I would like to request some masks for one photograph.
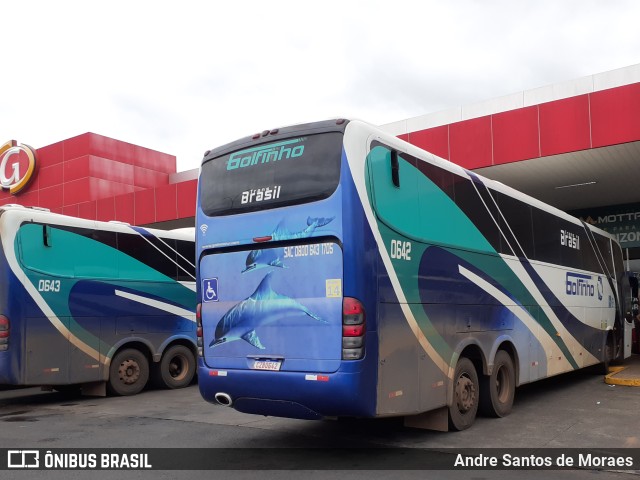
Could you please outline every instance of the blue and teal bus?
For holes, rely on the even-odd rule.
[[[81,391],[85,394],[104,395],[108,392],[119,395],[131,395],[140,392],[150,379],[167,388],[180,388],[190,384],[196,372],[196,336],[195,313],[196,298],[193,231],[180,233],[141,228],[118,222],[99,222],[55,214],[43,209],[4,205],[0,210],[0,386],[41,386],[63,391]]]
[[[444,160],[359,121],[334,120],[270,130],[206,152],[199,179],[196,221],[196,264],[198,296],[199,387],[203,398],[247,413],[297,418],[405,416],[406,425],[443,430],[468,428],[479,411],[490,416],[504,416],[511,412],[516,386],[624,356],[626,323],[624,297],[627,291],[620,247],[612,236],[539,201]]]

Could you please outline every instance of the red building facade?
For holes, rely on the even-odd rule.
[[[84,218],[103,221],[116,220],[138,225],[153,225],[166,223],[166,227],[193,226],[197,185],[197,170],[176,174],[176,156],[174,156],[92,133],[87,133],[37,149],[30,149],[35,155],[35,167],[27,184],[17,195],[10,192],[11,185],[23,180],[29,169],[28,146],[9,141],[0,152],[0,181],[3,187],[0,193],[0,204],[17,204],[42,207],[54,212]]]

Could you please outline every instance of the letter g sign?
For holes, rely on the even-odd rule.
[[[18,144],[14,139],[0,146],[0,186],[4,189],[8,189],[11,194],[15,195],[21,192],[27,186],[34,175],[36,167],[36,156],[33,148],[25,144]],[[21,170],[25,172],[22,175]],[[11,171],[8,174],[7,170]]]

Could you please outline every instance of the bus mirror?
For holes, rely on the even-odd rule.
[[[43,242],[44,246],[48,247],[52,246],[51,227],[48,225],[43,225]]]
[[[391,167],[392,181],[395,187],[400,188],[399,170],[399,166],[398,155],[397,151],[393,150],[391,152]]]

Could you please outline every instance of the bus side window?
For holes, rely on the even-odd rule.
[[[177,262],[178,266],[177,277],[177,281],[194,281],[195,277],[195,245],[193,241],[177,240],[176,245],[178,255]]]
[[[611,244],[609,239],[594,231],[594,237],[596,241],[597,246],[604,261],[609,274],[612,275],[614,274],[613,258],[612,257]]]
[[[529,259],[534,259],[534,235],[532,223],[532,210],[531,206],[519,200],[498,192],[496,192],[497,201],[501,211],[500,223],[500,227],[503,233],[508,239],[501,242],[501,253],[519,256],[523,254]]]
[[[456,175],[454,177],[454,193],[456,205],[460,208],[481,234],[496,252],[500,251],[501,236],[497,226],[498,218],[497,208],[491,195],[485,187],[481,185],[475,184],[473,180]]]
[[[554,215],[536,207],[532,207],[532,211],[534,247],[534,259],[540,261],[559,265],[562,264],[561,255],[561,228],[560,219]]]
[[[164,254],[159,254],[154,245],[138,234],[118,232],[117,239],[118,250],[132,258],[135,262],[128,262],[120,266],[120,278],[143,281],[148,281],[156,277],[147,269],[141,268],[137,262],[141,263],[173,280],[177,279],[177,270],[175,254],[175,240],[166,239],[165,242],[169,248],[164,248],[160,246],[160,242],[153,241],[158,247],[160,252],[167,250]]]

